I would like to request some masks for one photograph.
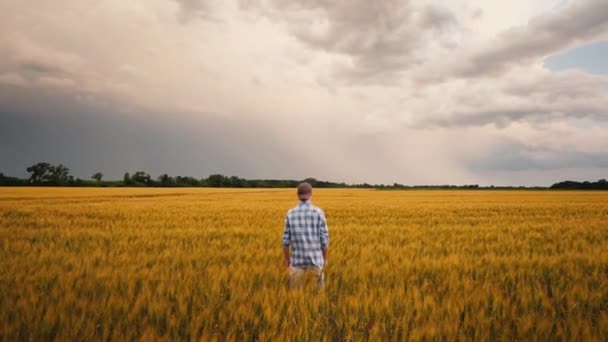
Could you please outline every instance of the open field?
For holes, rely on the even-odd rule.
[[[295,190],[246,189],[0,188],[0,339],[150,340],[270,339],[297,337],[304,340],[381,338],[414,339],[440,337],[470,339],[608,340],[608,192],[315,190],[313,202],[325,210],[330,230],[330,255],[324,291],[315,295],[312,288],[289,292],[282,260],[281,241],[285,211],[296,204]]]

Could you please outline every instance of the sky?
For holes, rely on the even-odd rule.
[[[551,70],[580,69],[590,73],[603,74],[608,74],[608,42],[603,41],[584,45],[573,49],[572,49],[560,54],[549,56],[545,61],[546,66]]]
[[[27,177],[26,167],[41,161],[67,165],[75,177],[88,178],[99,170],[108,179],[121,179],[124,173],[145,170],[155,177],[163,173],[201,177],[219,173],[247,178],[319,179],[352,183],[523,185],[546,186],[562,180],[595,180],[608,177],[608,0],[419,1],[415,0],[181,0],[22,1],[0,0],[0,173]]]

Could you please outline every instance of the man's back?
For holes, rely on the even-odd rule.
[[[292,252],[289,266],[308,268],[308,267],[323,268],[324,264],[323,250],[327,249],[329,241],[329,237],[327,225],[323,210],[313,205],[308,201],[301,201],[298,205],[288,211],[285,221],[285,228],[283,236],[283,247],[288,249],[291,244]]]

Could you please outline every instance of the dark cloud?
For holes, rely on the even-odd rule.
[[[548,122],[571,119],[580,119],[590,117],[597,121],[608,121],[608,113],[605,109],[592,106],[580,106],[561,109],[556,108],[528,105],[519,108],[515,106],[508,108],[483,111],[456,112],[451,114],[449,118],[436,118],[424,122],[418,127],[437,126],[446,127],[469,126],[483,126],[492,124],[499,128],[504,128],[515,122],[522,122],[524,121],[532,123]]]
[[[442,42],[446,38],[440,33],[457,24],[457,19],[450,10],[437,6],[415,7],[408,1],[370,1],[366,0],[346,1],[334,1],[324,0],[302,1],[275,0],[270,3],[243,0],[239,2],[243,9],[258,12],[277,20],[286,21],[291,34],[301,42],[316,50],[342,55],[352,58],[352,65],[339,65],[334,72],[335,78],[351,83],[390,83],[399,79],[399,73],[413,66],[421,64],[426,57],[424,53],[429,41]]]
[[[162,173],[205,177],[213,172],[244,177],[270,177],[283,178],[315,176],[320,178],[316,165],[297,155],[295,150],[278,139],[273,131],[260,122],[250,120],[246,117],[230,118],[198,113],[195,118],[173,114],[143,113],[117,114],[102,106],[94,106],[58,92],[48,92],[34,95],[25,89],[20,90],[13,88],[7,96],[0,96],[0,172],[11,175],[26,176],[25,168],[37,162],[45,161],[67,165],[75,176],[87,178],[94,172],[101,171],[110,179],[120,179],[123,173],[129,171],[144,170],[156,177]],[[23,100],[7,102],[7,97],[18,98]],[[6,94],[7,88],[0,88]]]
[[[492,124],[500,128],[504,128],[515,122],[542,123],[565,121],[572,119],[590,119],[600,123],[608,122],[608,77],[588,74],[578,71],[549,72],[543,71],[525,75],[511,73],[505,78],[509,81],[500,82],[496,81],[490,84],[470,81],[472,92],[462,88],[451,100],[452,105],[442,113],[433,113],[421,118],[414,124],[418,127],[430,127],[435,126],[448,127],[481,126]]]
[[[418,127],[429,127],[438,126],[442,127],[475,126],[483,126],[491,124],[499,128],[504,128],[515,122],[544,123],[563,120],[574,119],[591,118],[596,121],[608,122],[608,113],[605,108],[588,105],[583,104],[566,108],[557,108],[553,106],[531,105],[514,106],[489,110],[475,110],[454,112],[447,118],[436,117],[423,120],[416,125]]]
[[[440,30],[448,29],[458,24],[457,20],[453,13],[445,8],[440,7],[435,5],[427,5],[422,12],[421,16],[419,21],[421,26],[425,28],[432,28]]]
[[[182,22],[187,22],[194,18],[199,18],[209,20],[213,20],[214,18],[212,10],[213,9],[212,4],[213,0],[172,0],[177,2],[180,7],[178,14],[178,19]]]
[[[423,75],[422,79],[426,81],[441,81],[455,77],[473,78],[481,76],[496,75],[502,73],[515,65],[533,62],[553,53],[559,52],[575,45],[589,41],[608,32],[608,1],[602,0],[583,0],[579,1],[572,1],[570,5],[561,10],[541,15],[532,19],[526,26],[513,28],[504,32],[487,44],[474,51],[464,52],[457,60],[447,67],[441,67],[442,73]]]
[[[539,146],[531,146],[516,142],[510,141],[500,143],[486,155],[481,158],[470,160],[467,163],[470,168],[476,172],[499,171],[523,171],[538,170],[542,171],[575,168],[608,168],[608,153],[591,153],[583,151],[571,150],[557,150]]]
[[[419,127],[436,126],[444,127],[465,126],[482,126],[490,124],[494,124],[496,127],[503,128],[514,122],[529,118],[547,113],[531,107],[530,108],[508,109],[499,110],[479,111],[474,110],[469,112],[460,112],[452,113],[449,118],[433,118],[425,121],[419,125]]]
[[[54,65],[47,64],[36,61],[26,62],[19,64],[19,68],[23,73],[31,75],[51,75],[55,76],[60,75],[64,75],[65,71],[58,67]]]
[[[598,76],[574,70],[545,73],[534,78],[522,81],[514,80],[507,85],[504,90],[506,94],[522,98],[529,98],[532,96],[543,98],[552,102],[562,99],[572,100],[583,99],[591,103],[601,100],[607,101],[608,93],[608,78],[602,76]]]

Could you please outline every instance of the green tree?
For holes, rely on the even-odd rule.
[[[158,177],[158,180],[162,186],[171,186],[175,184],[175,179],[172,177],[165,173]]]
[[[123,177],[123,183],[126,185],[132,185],[133,183],[133,181],[129,172],[126,172]]]
[[[45,162],[41,162],[26,168],[26,170],[30,175],[28,181],[33,184],[41,184],[49,177],[50,169],[52,165]]]
[[[98,182],[102,181],[103,175],[101,172],[97,172],[95,173],[90,177],[93,179],[97,181]]]
[[[73,177],[69,175],[69,169],[65,166],[61,164],[55,166],[51,166],[49,172],[48,183],[59,185],[65,185],[73,181]]]
[[[230,187],[245,187],[246,185],[246,180],[244,179],[242,179],[236,176],[232,176],[228,179],[228,183]]]
[[[185,176],[177,176],[175,179],[177,185],[184,186],[197,186],[200,184],[198,180],[196,178]]]
[[[131,178],[133,182],[137,183],[146,184],[150,183],[151,179],[151,176],[147,173],[143,171],[138,171],[134,173]]]
[[[309,183],[313,188],[317,186],[318,184],[316,183],[318,183],[317,179],[313,178],[307,178],[303,181]]]
[[[45,162],[41,162],[26,168],[26,171],[30,173],[29,182],[33,184],[63,185],[73,182],[73,177],[69,175],[69,169],[65,166],[61,164],[55,166]]]
[[[207,185],[211,187],[221,187],[227,185],[228,181],[227,177],[223,175],[219,174],[213,174],[208,177],[207,181]]]

